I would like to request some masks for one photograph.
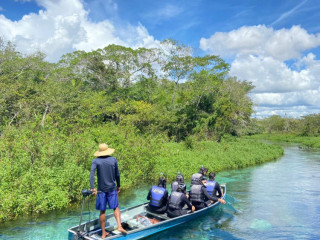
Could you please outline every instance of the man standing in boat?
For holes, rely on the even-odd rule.
[[[90,186],[92,193],[97,194],[96,205],[96,209],[100,211],[100,217],[99,217],[102,233],[101,238],[105,238],[108,234],[105,230],[105,222],[106,218],[105,213],[108,203],[109,209],[114,209],[114,215],[116,219],[118,226],[118,231],[123,233],[127,233],[123,228],[121,224],[121,219],[118,200],[118,195],[120,191],[120,176],[117,162],[116,158],[112,157],[111,155],[116,149],[109,148],[107,144],[103,143],[99,145],[99,151],[95,152],[94,155],[96,157],[93,161],[91,166],[90,177]],[[97,170],[98,186],[98,193],[94,186],[95,180],[95,170]]]

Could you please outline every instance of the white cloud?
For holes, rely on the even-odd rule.
[[[223,57],[233,57],[231,64],[230,75],[236,76],[241,80],[246,80],[251,82],[256,86],[251,95],[254,102],[257,106],[257,112],[256,116],[266,116],[274,114],[287,115],[298,117],[304,114],[309,114],[313,112],[320,112],[320,61],[316,57],[314,53],[308,52],[320,46],[320,34],[308,34],[307,31],[299,26],[293,26],[289,29],[274,30],[263,25],[256,26],[245,26],[229,32],[223,33],[216,33],[207,39],[202,38],[200,42],[200,47],[204,50]],[[290,66],[284,62],[288,60],[293,64]]]
[[[283,13],[279,18],[274,21],[271,25],[274,25],[279,22],[282,21],[287,18],[294,14],[301,6],[305,4],[308,0],[304,0],[304,1],[300,3],[293,8],[288,11]]]
[[[268,56],[281,61],[298,58],[301,56],[301,52],[307,50],[320,46],[320,34],[315,35],[313,34],[308,34],[307,31],[299,26],[292,26],[291,29],[286,29],[274,30],[273,28],[269,28],[263,25],[256,26],[245,26],[227,33],[218,32],[212,35],[209,39],[201,38],[200,43],[200,48],[213,54],[220,55],[223,57],[232,57],[243,54],[250,54],[262,56]]]
[[[162,7],[163,8],[156,9],[153,11],[146,13],[143,14],[143,17],[148,20],[156,23],[157,22],[161,22],[165,20],[168,20],[177,16],[181,13],[183,12],[183,7],[170,4],[168,4]]]
[[[256,113],[252,116],[258,118],[263,118],[268,117],[272,115],[277,115],[289,117],[298,118],[304,115],[312,114],[313,113],[320,113],[320,109],[318,108],[312,108],[304,106],[283,107],[282,107],[261,107],[259,106],[255,108]]]
[[[262,93],[252,94],[251,96],[255,103],[256,103],[261,106],[289,106],[287,107],[294,106],[319,106],[320,109],[320,88],[315,90],[300,91],[284,93]]]
[[[320,62],[314,59],[314,55],[311,54],[300,60],[300,65],[304,64],[306,68],[299,71],[290,69],[284,62],[275,59],[271,57],[262,57],[250,55],[239,56],[232,62],[231,66],[230,75],[237,76],[239,79],[251,81],[256,87],[252,92],[288,92],[297,90],[301,91],[304,90],[313,89],[319,85],[318,77],[320,73]]]
[[[159,17],[168,19],[174,17],[178,15],[182,12],[182,8],[178,7],[174,5],[169,5],[171,4],[167,5],[163,8],[161,9],[156,13]]]
[[[62,0],[37,0],[38,4],[46,9],[40,10],[37,14],[31,13],[24,16],[20,21],[12,21],[8,19],[3,15],[0,15],[0,36],[3,36],[5,40],[12,41],[16,44],[18,50],[25,53],[31,53],[37,50],[45,52],[49,61],[58,61],[62,54],[78,50],[83,50],[88,51],[104,47],[110,44],[118,44],[135,48],[136,47],[145,46],[145,47],[157,45],[159,42],[154,39],[142,25],[134,26],[130,25],[123,27],[119,26],[115,27],[115,24],[108,20],[97,22],[90,21],[88,17],[88,12],[84,8],[81,0],[70,0],[66,1]],[[113,5],[115,11],[117,8],[117,4]],[[113,1],[109,0],[110,4]],[[120,34],[125,32],[127,34]]]

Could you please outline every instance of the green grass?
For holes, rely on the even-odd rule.
[[[143,136],[134,132],[126,132],[122,128],[112,125],[105,126],[93,127],[81,133],[70,135],[64,135],[54,129],[35,132],[31,130],[23,131],[13,129],[0,140],[0,221],[6,221],[14,219],[21,215],[36,214],[43,214],[50,211],[64,208],[83,199],[80,193],[83,188],[89,188],[89,174],[92,161],[99,142],[106,142],[116,149],[115,156],[118,160],[121,177],[121,189],[138,186],[142,182],[148,182],[156,180],[162,171],[167,175],[168,182],[174,179],[178,171],[182,172],[188,180],[203,165],[211,171],[219,172],[223,170],[241,168],[273,160],[284,154],[281,146],[267,144],[248,139],[226,138],[219,143],[210,141],[198,142],[191,138],[186,142],[177,143],[169,142],[158,136]]]
[[[210,169],[209,171],[219,172],[223,170],[242,168],[258,164],[276,159],[282,155],[283,155],[283,148],[279,146],[267,144],[248,139],[241,138],[241,139],[224,140],[220,143],[214,142],[200,142],[194,143],[193,149],[187,149],[184,143],[167,143],[163,145],[161,153],[157,158],[154,170],[155,173],[163,172],[167,174],[168,180],[174,179],[179,170],[186,178],[190,178],[193,173],[197,172],[202,165]]]
[[[254,139],[263,139],[277,141],[289,142],[300,143],[309,148],[320,148],[320,137],[300,136],[298,136],[294,134],[261,134],[257,135],[254,135],[247,138]]]

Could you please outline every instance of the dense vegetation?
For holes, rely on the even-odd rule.
[[[278,115],[274,115],[263,119],[253,119],[251,126],[252,126],[250,131],[255,134],[267,133],[270,134],[292,134],[303,137],[303,136],[314,137],[320,137],[320,114],[308,114],[310,115],[301,116],[301,118],[294,118],[282,117]]]
[[[299,143],[307,147],[308,148],[320,148],[320,136],[316,137],[304,136],[302,136],[298,134],[277,134],[273,133],[275,134],[259,134],[251,136],[250,138],[257,139],[269,140],[276,141],[286,142]]]
[[[224,169],[242,167],[273,159],[282,153],[279,148],[253,143],[246,140],[225,140],[224,135],[242,136],[247,133],[251,125],[252,101],[246,96],[253,87],[250,83],[227,77],[229,66],[220,57],[211,55],[200,57],[193,56],[192,49],[170,40],[163,41],[159,49],[133,49],[115,45],[90,52],[77,51],[63,56],[58,63],[49,63],[44,60],[45,56],[41,53],[25,56],[18,52],[12,44],[0,41],[0,221],[11,219],[23,214],[39,213],[61,208],[80,199],[80,190],[88,185],[89,170],[94,153],[97,149],[98,143],[105,142],[116,149],[115,156],[119,161],[123,189],[144,180],[152,180],[166,166],[170,178],[178,169],[185,172],[187,176],[204,163],[216,171]]]
[[[183,173],[186,179],[191,179],[192,174],[202,165],[210,169],[208,170],[218,172],[222,170],[242,168],[258,164],[276,159],[283,154],[283,148],[276,145],[267,145],[253,140],[241,138],[232,138],[228,137],[223,139],[220,143],[210,141],[202,142],[196,142],[192,143],[192,148],[190,148],[190,143],[167,143],[161,154],[157,158],[155,170],[155,173],[160,172],[165,172],[170,180],[174,179],[178,170]]]
[[[283,117],[276,115],[271,116],[267,118],[252,121],[251,126],[252,126],[248,132],[251,132],[251,134],[259,134],[252,136],[252,138],[259,139],[264,139],[275,140],[279,141],[300,143],[310,148],[320,148],[320,114],[310,114],[300,117],[302,118],[293,118]]]

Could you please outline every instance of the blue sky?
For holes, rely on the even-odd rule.
[[[58,61],[62,54],[78,50],[88,51],[103,47],[109,44],[119,44],[135,48],[140,47],[157,47],[162,40],[172,38],[194,48],[194,54],[212,54],[219,55],[229,63],[231,67],[230,75],[236,76],[241,80],[251,81],[256,87],[250,95],[256,105],[256,117],[263,117],[275,114],[297,117],[307,114],[320,112],[320,5],[318,0],[240,0],[221,1],[209,0],[164,0],[160,1],[148,0],[37,0],[0,0],[0,35],[4,40],[14,42],[18,50],[27,54],[40,50],[47,54],[47,60],[53,62]]]

